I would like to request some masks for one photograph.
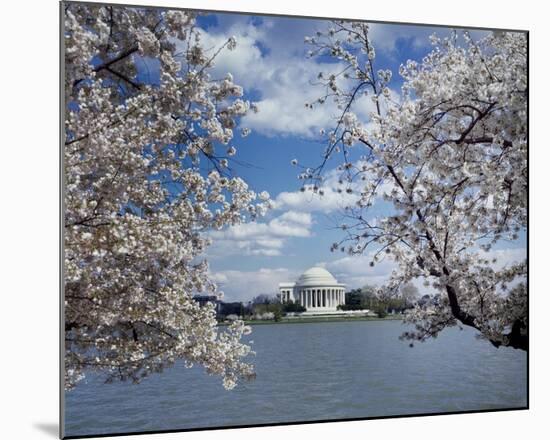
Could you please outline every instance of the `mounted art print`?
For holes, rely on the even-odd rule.
[[[387,417],[524,409],[528,408],[528,32],[520,31],[257,14],[79,2],[61,2],[62,231],[61,436],[65,438],[354,420]]]

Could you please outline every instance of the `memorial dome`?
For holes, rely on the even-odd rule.
[[[330,272],[321,267],[312,267],[303,273],[296,282],[289,282],[279,283],[279,290],[278,297],[282,303],[293,302],[299,304],[305,308],[307,313],[326,313],[337,312],[338,306],[345,305],[345,284],[339,283]]]
[[[299,278],[295,284],[299,286],[334,285],[338,284],[337,281],[332,274],[325,269],[321,267],[312,267],[302,274]]]

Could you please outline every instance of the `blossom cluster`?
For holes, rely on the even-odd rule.
[[[441,301],[429,308],[418,308],[407,319],[417,325],[417,331],[407,333],[407,338],[423,340],[456,323],[472,326],[495,345],[506,345],[526,349],[527,311],[526,267],[524,263],[497,270],[487,254],[503,240],[515,241],[527,228],[527,45],[524,33],[495,32],[475,42],[466,31],[461,38],[455,33],[444,39],[432,38],[433,50],[420,61],[408,60],[399,69],[403,84],[400,96],[394,99],[390,88],[392,73],[388,70],[377,69],[368,24],[339,21],[328,31],[305,39],[314,49],[311,56],[332,56],[344,63],[339,75],[318,74],[319,82],[326,92],[312,107],[332,98],[339,104],[341,112],[328,136],[323,163],[305,174],[307,179],[321,182],[324,165],[334,154],[343,153],[339,181],[344,191],[352,191],[360,196],[355,204],[345,208],[345,237],[331,248],[357,254],[375,248],[372,265],[389,255],[399,266],[386,287],[390,291],[397,291],[399,286],[416,278],[423,278],[441,293]],[[368,120],[360,120],[353,111],[358,99],[368,94],[376,105]],[[372,220],[369,210],[378,199],[393,205],[392,214]],[[363,148],[365,152],[357,163],[349,160],[349,148]]]
[[[251,104],[242,99],[243,91],[230,76],[219,80],[212,78],[209,73],[220,50],[235,48],[236,42],[233,36],[215,53],[202,47],[193,12],[72,4],[66,7],[64,28],[66,120],[65,124],[64,175],[65,373],[65,388],[70,389],[92,369],[103,373],[107,381],[128,379],[136,382],[182,359],[189,365],[199,362],[209,373],[221,375],[225,388],[233,388],[239,379],[254,377],[253,366],[244,360],[252,351],[240,338],[250,330],[239,321],[222,331],[217,326],[213,306],[200,307],[193,299],[194,292],[220,293],[208,275],[208,265],[202,256],[209,243],[204,232],[249,220],[264,214],[270,203],[268,193],[255,194],[242,179],[232,174],[229,163],[236,150],[231,144],[238,118],[247,113]],[[139,81],[138,68],[146,63],[154,70],[158,65],[158,83]]]

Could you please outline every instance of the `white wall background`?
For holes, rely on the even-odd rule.
[[[0,140],[0,234],[2,283],[0,293],[0,397],[2,405],[0,432],[1,438],[50,439],[55,437],[58,414],[58,173],[58,2],[51,0],[12,0],[1,5],[0,100],[1,123]],[[548,314],[550,310],[546,277],[546,250],[550,249],[547,232],[549,147],[546,134],[548,126],[548,85],[544,82],[549,68],[547,46],[550,39],[547,16],[541,3],[500,0],[463,0],[459,2],[392,0],[382,2],[349,0],[299,2],[295,0],[259,1],[246,0],[147,0],[131,0],[135,4],[145,4],[243,11],[414,22],[527,29],[531,31],[531,239],[531,411],[429,417],[235,430],[170,434],[154,437],[164,439],[213,440],[222,435],[227,439],[256,440],[260,435],[263,439],[316,437],[321,438],[371,438],[446,439],[481,438],[519,439],[541,438],[547,427],[546,419],[549,412]]]

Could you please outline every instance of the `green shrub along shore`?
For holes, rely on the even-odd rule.
[[[283,317],[279,320],[244,320],[245,324],[250,325],[284,324],[316,323],[323,322],[359,321],[376,321],[399,320],[403,319],[403,315],[388,315],[382,318],[375,316],[322,316],[292,317]]]

